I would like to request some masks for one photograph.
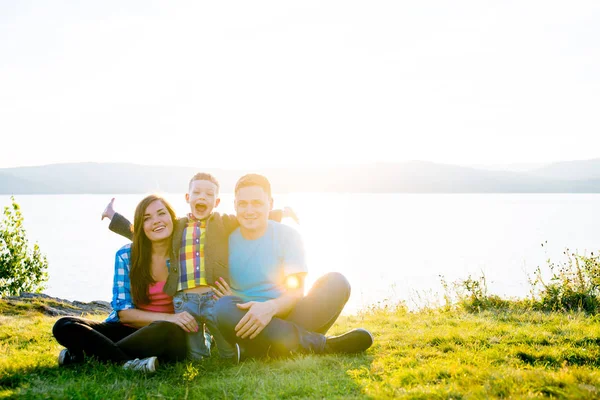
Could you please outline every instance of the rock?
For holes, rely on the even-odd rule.
[[[8,297],[5,299],[14,302],[29,303],[34,304],[37,309],[46,315],[53,316],[80,316],[83,314],[107,314],[113,310],[107,301],[96,300],[88,303],[77,301],[72,302],[68,300],[49,296],[45,294],[27,293],[23,293],[19,296],[14,296]]]
[[[54,316],[59,316],[70,315],[66,311],[58,309],[42,304],[38,305],[38,310],[43,313],[47,315]]]

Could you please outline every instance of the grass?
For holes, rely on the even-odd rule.
[[[472,399],[505,398],[552,398],[585,399],[600,398],[600,317],[576,313],[558,313],[510,309],[472,313],[458,309],[433,309],[409,312],[403,307],[374,308],[356,315],[340,318],[331,333],[338,333],[360,325],[374,332],[376,343],[366,354],[356,356],[308,355],[285,359],[248,360],[238,365],[228,365],[215,358],[199,363],[184,362],[173,365],[162,365],[158,373],[148,376],[91,361],[76,368],[57,368],[56,357],[61,348],[51,336],[51,327],[56,319],[39,313],[40,305],[9,304],[0,298],[0,398],[12,398],[154,399],[341,398]]]

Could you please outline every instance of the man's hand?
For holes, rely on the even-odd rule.
[[[242,310],[248,310],[248,311],[235,327],[236,336],[244,339],[248,338],[253,339],[268,325],[277,311],[273,303],[269,301],[265,302],[258,302],[252,301],[247,303],[237,304],[237,307]]]
[[[176,324],[181,327],[184,331],[189,333],[192,332],[198,332],[199,326],[196,320],[192,315],[187,312],[181,312],[183,313],[171,314],[169,316],[168,321]]]
[[[112,198],[111,200],[104,210],[102,214],[102,216],[101,220],[105,219],[103,218],[107,218],[111,221],[115,213],[113,206],[115,199],[116,198]]]
[[[297,224],[301,223],[299,221],[299,219],[294,210],[290,207],[284,207],[282,213],[282,218],[286,218],[287,217],[293,219]]]

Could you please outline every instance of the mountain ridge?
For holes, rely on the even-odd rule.
[[[231,192],[238,178],[246,173],[253,172],[262,173],[269,178],[275,192],[344,192],[469,193],[600,193],[600,159],[577,161],[561,161],[525,172],[493,170],[424,161],[410,161],[395,163],[376,163],[360,165],[333,166],[244,169],[199,168],[184,166],[160,166],[129,163],[99,163],[95,162],[54,164],[0,169],[0,194],[91,194],[169,192],[181,192],[185,190],[192,175],[199,171],[213,173],[221,183],[221,192]]]

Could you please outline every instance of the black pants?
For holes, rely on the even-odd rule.
[[[110,323],[93,321],[75,317],[63,317],[56,322],[53,328],[53,335],[59,343],[68,349],[71,355],[82,361],[85,356],[93,356],[102,361],[123,362],[137,358],[156,356],[163,361],[175,361],[184,359],[187,353],[185,332],[178,325],[165,321],[156,321],[145,327],[139,329],[127,326],[120,323]]]

